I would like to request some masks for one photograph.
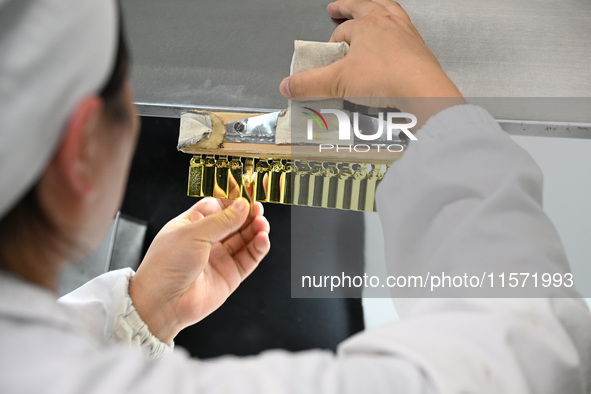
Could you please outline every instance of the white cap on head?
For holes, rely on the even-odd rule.
[[[59,144],[62,133],[72,112],[81,99],[91,94],[97,94],[111,73],[117,49],[118,25],[118,10],[115,0],[0,0],[0,218],[4,217],[40,177]]]

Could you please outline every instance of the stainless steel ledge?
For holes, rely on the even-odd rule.
[[[512,135],[534,136],[545,137],[568,138],[591,139],[591,123],[550,122],[546,121],[529,121],[498,119],[498,121],[503,130]],[[194,106],[186,105],[175,105],[144,103],[135,103],[139,116],[157,117],[180,118],[181,111],[194,110],[199,110],[221,112],[264,113],[279,111],[276,109],[237,107]]]

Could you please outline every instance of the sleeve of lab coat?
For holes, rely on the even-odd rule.
[[[128,268],[106,273],[90,281],[83,286],[60,298],[59,302],[66,310],[75,315],[75,318],[87,333],[100,343],[106,344],[113,343],[131,344],[140,348],[150,358],[158,358],[173,351],[174,343],[166,344],[162,342],[152,334],[135,309],[128,293],[129,280],[134,273],[132,269]]]
[[[138,391],[155,389],[181,393],[200,392],[280,393],[285,392],[459,393],[464,392],[493,393],[587,393],[590,386],[591,329],[589,313],[582,301],[570,298],[506,299],[452,298],[444,299],[422,298],[406,301],[401,321],[361,333],[344,342],[335,355],[320,350],[295,354],[282,351],[266,352],[258,356],[244,358],[226,357],[210,361],[190,360],[180,351],[150,362],[137,358],[119,356],[117,361],[127,373],[113,380],[111,392],[117,392],[117,387],[136,387]],[[455,271],[476,262],[482,265],[538,264],[552,266],[567,264],[558,236],[541,208],[542,176],[532,159],[503,133],[487,111],[467,105],[447,109],[430,119],[417,135],[419,139],[388,172],[378,189],[378,212],[383,223],[390,273],[406,272],[408,263],[426,269]],[[107,285],[118,280],[113,277],[93,283],[94,288],[65,299],[69,306],[83,310],[88,300],[95,300],[95,311],[87,310],[94,323],[101,327],[99,335],[109,336],[110,315],[119,313],[109,309],[122,303],[115,300],[126,296],[126,289]],[[510,212],[521,212],[517,219]]]
[[[377,194],[377,207],[384,231],[388,270],[391,275],[437,272],[460,275],[467,270],[484,272],[493,270],[506,272],[570,270],[557,232],[542,208],[542,174],[532,158],[503,132],[488,112],[476,106],[464,105],[446,109],[429,120],[417,134],[418,139],[390,169],[379,186]],[[479,387],[487,387],[493,392],[588,392],[590,388],[591,329],[588,310],[581,299],[552,297],[548,298],[501,298],[493,299],[471,298],[419,298],[396,303],[402,318],[402,323],[373,334],[394,353],[415,357],[415,362],[446,392],[483,392]],[[369,335],[355,338],[343,346],[342,353],[366,350],[377,344]]]

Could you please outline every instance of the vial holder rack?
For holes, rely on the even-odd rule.
[[[349,210],[375,212],[375,190],[390,165],[311,160],[297,160],[286,158],[263,158],[201,154],[196,154],[191,158],[189,170],[188,195],[195,197],[212,197],[230,199],[245,197],[250,201],[254,201]]]
[[[195,197],[212,197],[228,199],[247,198],[250,202],[254,201],[359,211],[375,212],[375,196],[376,188],[391,164],[403,155],[401,151],[393,152],[385,149],[359,152],[355,149],[339,145],[332,151],[320,150],[316,143],[277,144],[275,140],[276,125],[281,112],[269,113],[206,112],[212,120],[214,133],[219,132],[214,123],[223,129],[223,143],[218,146],[212,146],[196,143],[179,147],[182,152],[192,155],[189,166],[188,195]],[[360,114],[364,129],[371,130],[376,128],[378,119]],[[406,146],[406,142],[400,139],[390,142]],[[376,141],[376,143],[386,143],[389,141]],[[192,116],[190,111],[183,116]],[[184,135],[181,120],[181,134]],[[365,141],[354,141],[361,144]]]

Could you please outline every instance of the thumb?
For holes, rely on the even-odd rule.
[[[339,61],[328,66],[309,70],[294,74],[284,79],[281,83],[279,89],[281,93],[284,97],[289,99],[306,98],[340,97],[338,87],[336,81],[338,80],[337,75],[339,68]]]
[[[247,199],[241,198],[232,203],[229,207],[219,212],[210,215],[192,224],[193,231],[199,231],[199,239],[212,243],[222,240],[232,233],[239,230],[244,223],[249,213]]]

